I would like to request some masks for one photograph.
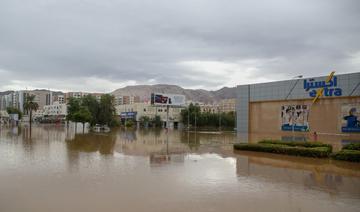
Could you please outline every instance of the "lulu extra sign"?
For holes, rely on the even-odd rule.
[[[304,87],[305,91],[309,92],[309,96],[314,98],[313,99],[313,103],[315,103],[320,97],[324,96],[328,97],[335,96],[342,96],[342,89],[337,87],[338,86],[337,82],[337,78],[335,75],[334,77],[335,71],[334,71],[330,73],[330,75],[323,81],[317,81],[313,79],[305,79],[304,82]]]

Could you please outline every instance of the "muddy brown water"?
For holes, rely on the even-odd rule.
[[[262,153],[234,152],[231,144],[237,141],[236,135],[229,133],[218,134],[214,133],[191,133],[175,130],[166,131],[149,129],[136,131],[115,129],[108,134],[84,133],[74,134],[74,128],[52,125],[33,126],[31,133],[27,127],[16,128],[4,127],[0,128],[0,212],[85,211],[89,212],[110,211],[194,211],[198,212],[207,211],[303,211],[360,211],[360,165],[355,163],[333,161],[326,159],[303,158]]]

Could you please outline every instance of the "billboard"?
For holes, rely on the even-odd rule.
[[[357,104],[348,104],[342,105],[341,110],[341,130],[342,132],[353,133],[360,133],[360,123],[358,118],[360,115],[360,103],[355,103]]]
[[[167,105],[180,106],[185,105],[185,97],[184,95],[170,94],[152,93],[151,96],[151,104],[156,105]]]
[[[281,130],[286,131],[309,131],[309,124],[308,120],[309,114],[309,106],[307,105],[285,105],[281,107]]]

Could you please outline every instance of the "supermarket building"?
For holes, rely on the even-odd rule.
[[[283,81],[245,85],[241,85],[237,86],[237,130],[238,134],[253,134],[266,133],[279,134],[288,132],[305,133],[309,134],[314,132],[322,134],[333,135],[351,135],[360,138],[360,72],[348,74],[340,74],[338,75],[333,73],[328,76],[309,78],[301,78]]]

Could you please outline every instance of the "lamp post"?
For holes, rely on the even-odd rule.
[[[196,114],[197,114],[195,110],[195,132],[196,134],[197,122],[197,118]]]
[[[187,122],[188,120],[187,126],[189,132],[190,126],[189,127],[190,118],[190,107],[188,106],[187,119],[188,119]]]
[[[124,124],[126,129],[127,119],[127,109],[125,104],[125,119]]]
[[[221,131],[221,112],[219,107],[218,107],[219,121],[219,131]]]

